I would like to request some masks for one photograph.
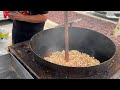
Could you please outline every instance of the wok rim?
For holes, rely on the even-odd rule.
[[[115,42],[112,42],[114,41],[110,38],[99,32],[95,31],[91,29],[84,28],[74,27],[69,27],[72,28],[76,28],[80,30],[80,29],[84,29],[89,30],[96,33],[100,34],[109,39],[113,44],[115,49],[114,54],[111,56],[112,57],[103,62],[98,65],[86,67],[74,67],[66,66],[58,64],[53,63],[46,60],[40,55],[39,55],[33,50],[31,46],[33,46],[31,44],[33,39],[36,35],[41,34],[41,33],[46,31],[49,30],[53,30],[56,28],[52,28],[41,31],[37,33],[31,38],[29,42],[29,46],[32,52],[36,55],[38,56],[36,57],[38,57],[45,61],[45,62],[49,62],[48,63],[56,65],[61,67],[70,68],[80,68],[78,69],[83,68],[94,68],[98,66],[100,66],[107,63],[108,62],[112,61],[115,56],[117,52],[115,51],[117,51]],[[57,27],[60,28],[65,28],[63,27]]]

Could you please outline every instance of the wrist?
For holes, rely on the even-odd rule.
[[[28,15],[24,15],[23,18],[22,22],[23,21],[27,21]]]

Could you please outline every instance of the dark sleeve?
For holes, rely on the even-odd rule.
[[[40,14],[47,14],[49,12],[47,11],[31,11],[29,12],[33,15]]]

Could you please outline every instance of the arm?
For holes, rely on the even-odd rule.
[[[47,14],[43,14],[31,15],[24,15],[18,12],[15,13],[17,14],[10,14],[9,17],[10,19],[15,20],[28,22],[32,23],[36,23],[45,22],[46,21],[48,17],[47,18]]]
[[[47,14],[41,14],[43,15],[38,14],[40,15],[25,15],[23,21],[34,23],[36,23],[45,22],[47,19]]]

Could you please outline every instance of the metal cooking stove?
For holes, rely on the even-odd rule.
[[[60,75],[59,73],[52,70],[39,64],[36,62],[35,61],[34,57],[29,47],[29,41],[25,41],[25,42],[20,43],[9,47],[9,52],[17,58],[26,69],[27,70],[28,70],[33,77],[33,78],[38,79],[72,79],[70,78],[72,77],[67,77],[63,75]],[[109,78],[112,79],[119,79],[120,77],[120,70],[118,70],[118,72],[116,74]],[[93,80],[94,79],[100,79],[98,78],[94,76]],[[77,79],[78,78],[71,78],[73,79]],[[101,75],[101,77],[100,80],[102,77]],[[119,57],[118,59],[120,59]]]

